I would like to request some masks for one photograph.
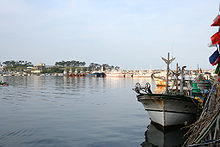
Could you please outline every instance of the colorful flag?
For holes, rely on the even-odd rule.
[[[202,73],[202,69],[200,67],[200,73]]]
[[[214,23],[210,26],[220,26],[220,15],[218,15],[214,21]]]
[[[219,76],[219,70],[220,72],[219,67],[220,69],[220,65],[219,63],[215,70],[215,74],[218,74]]]
[[[220,82],[220,74],[218,74],[218,82]]]
[[[218,32],[214,34],[211,38],[212,43],[213,45],[218,44],[220,44],[220,32]]]
[[[219,62],[219,55],[218,48],[209,58],[210,63],[214,66],[215,65]]]

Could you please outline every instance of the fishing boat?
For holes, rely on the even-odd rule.
[[[148,113],[150,117],[151,121],[163,127],[179,125],[184,125],[189,124],[195,121],[196,120],[196,116],[199,109],[199,101],[192,96],[190,96],[190,89],[186,90],[184,90],[183,85],[183,77],[182,79],[180,84],[181,85],[176,87],[175,92],[172,92],[172,89],[168,89],[168,81],[169,69],[169,65],[175,58],[170,59],[169,54],[168,52],[168,59],[162,58],[166,63],[167,65],[166,89],[165,93],[159,94],[153,94],[150,87],[151,87],[149,83],[147,83],[143,88],[138,82],[136,85],[134,89],[138,94],[137,97],[138,101],[142,103],[144,107],[144,108]],[[183,76],[183,72],[184,68],[182,68],[182,73],[181,75]],[[177,89],[179,86],[179,90]]]
[[[151,78],[152,77],[152,73],[143,73],[141,74],[133,74],[132,77],[135,78]]]
[[[120,69],[121,70],[114,70],[107,72],[105,72],[106,77],[123,77],[124,78],[125,77],[125,73]]]
[[[153,78],[156,84],[156,86],[166,86],[166,80],[164,79],[157,79]]]
[[[152,78],[153,73],[154,74],[152,70],[147,71],[149,72],[143,71],[136,72],[131,76],[134,78]]]
[[[93,77],[106,77],[106,74],[103,72],[95,72],[90,75]]]
[[[166,75],[165,71],[161,71],[163,72],[157,72],[152,74],[152,77],[155,82],[156,86],[166,86]]]
[[[196,99],[183,95],[160,94],[159,94],[141,94],[137,96],[138,100],[142,103],[145,109],[148,113],[150,117],[151,121],[160,125],[164,127],[169,126],[180,125],[184,125],[189,124],[195,121],[197,112],[198,102]]]
[[[202,90],[209,90],[211,88],[212,82],[210,79],[209,77],[209,79],[204,77],[206,76],[204,75],[208,74],[210,78],[211,76],[211,74],[209,73],[201,73],[195,78],[196,79],[192,82],[197,83],[199,89],[200,88]]]
[[[125,75],[126,74],[119,72],[107,72],[109,73],[105,73],[106,77],[123,77],[124,79]]]

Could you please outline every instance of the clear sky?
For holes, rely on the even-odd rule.
[[[215,48],[209,48],[207,44],[211,42],[210,38],[217,30],[217,28],[209,27],[218,13],[219,0],[0,0],[0,62],[8,60],[25,60],[30,61],[35,64],[41,62],[52,65],[57,61],[65,60],[75,60],[84,61],[88,64],[92,62],[120,66],[126,69],[148,69],[151,65],[153,69],[165,68],[161,56],[166,57],[168,50],[176,59],[173,65],[177,62],[181,65],[186,65],[190,68],[196,68],[198,64],[202,68],[213,69],[208,60],[209,56],[215,51]]]

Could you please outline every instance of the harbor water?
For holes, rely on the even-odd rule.
[[[151,79],[117,78],[105,78],[83,77],[73,78],[49,76],[31,76],[27,77],[1,77],[1,81],[7,81],[10,85],[0,87],[0,147],[12,147],[16,146],[23,147],[62,147],[101,147],[124,146],[128,147],[145,146],[149,145],[150,140],[156,140],[155,144],[159,146],[164,143],[163,136],[165,135],[150,125],[150,120],[147,113],[144,109],[141,103],[137,101],[136,94],[132,89],[136,82],[144,83],[149,82],[155,87],[154,83]],[[171,138],[170,142],[174,142]],[[157,133],[153,132],[155,129]]]

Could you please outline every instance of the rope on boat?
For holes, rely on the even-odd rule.
[[[214,89],[216,89],[217,83],[216,83],[214,84],[213,84],[208,96],[206,102],[204,106],[204,108],[206,108],[208,104],[212,94],[213,94]]]
[[[211,128],[216,122],[219,118],[220,117],[218,117],[220,113],[220,111],[218,112],[217,113],[211,120],[207,125],[208,126],[205,126],[199,134],[199,135],[195,140],[194,142],[197,143],[199,142],[207,135]]]
[[[189,129],[185,135],[186,136],[188,136],[187,140],[184,143],[184,145],[188,146],[188,145],[193,147],[194,146],[201,146],[199,145],[205,142],[199,143],[203,140],[208,137],[208,134],[214,133],[214,137],[209,136],[209,140],[213,141],[216,139],[218,140],[220,136],[219,137],[218,131],[219,133],[220,112],[220,108],[213,107],[213,105],[217,105],[217,103],[219,103],[218,97],[216,96],[215,91],[215,89],[217,93],[220,91],[217,91],[217,83],[215,83],[214,85],[213,83],[211,90],[210,90],[208,95],[202,112],[199,119],[193,124],[187,127],[189,128]],[[212,144],[214,143],[216,142],[212,142]]]
[[[206,145],[217,143],[220,143],[220,139],[216,139],[218,140],[209,140],[198,144],[194,144],[188,146],[190,147],[194,147]]]
[[[202,118],[207,110],[208,108],[208,104],[210,103],[211,97],[214,92],[215,89],[216,91],[217,83],[216,83],[214,84],[213,84],[211,89],[206,99],[205,104],[204,104],[202,113],[200,114],[200,118]]]

